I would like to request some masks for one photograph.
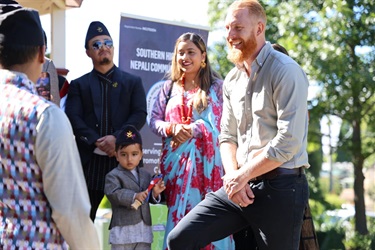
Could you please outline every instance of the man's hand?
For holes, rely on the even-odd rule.
[[[110,157],[113,157],[115,154],[115,146],[116,138],[112,135],[108,135],[98,139],[95,143],[96,147],[97,147],[104,152]]]
[[[247,185],[248,181],[242,170],[240,169],[236,170],[233,170],[226,174],[222,177],[223,181],[224,188],[228,196],[230,200],[234,194],[238,192],[242,189]]]
[[[250,185],[245,185],[244,188],[243,188],[236,193],[231,196],[230,200],[241,207],[246,207],[254,202],[254,199],[255,197],[250,187]]]

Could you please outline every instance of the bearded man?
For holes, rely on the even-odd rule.
[[[118,165],[114,156],[116,136],[128,125],[134,125],[139,131],[145,123],[147,114],[145,93],[141,78],[123,71],[116,67],[113,61],[114,51],[113,41],[107,29],[104,24],[98,21],[94,21],[89,26],[85,41],[86,55],[92,59],[93,67],[92,71],[72,81],[70,85],[66,104],[65,111],[72,125],[80,155],[84,173],[92,207],[90,217],[94,221],[98,207],[104,195],[104,189],[105,175]]]
[[[290,57],[273,49],[271,44],[265,40],[266,18],[265,10],[257,0],[239,0],[231,4],[225,22],[229,53],[228,57],[236,66],[225,78],[223,89],[223,113],[221,122],[220,149],[223,165],[226,173],[223,179],[223,188],[209,194],[183,218],[168,236],[168,245],[170,250],[195,249],[203,248],[209,243],[225,237],[247,227],[252,228],[258,249],[298,249],[304,210],[308,201],[308,186],[304,170],[309,167],[307,152],[308,112],[307,108],[308,80],[300,66]]]

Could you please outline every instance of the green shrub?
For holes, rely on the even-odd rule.
[[[317,232],[318,241],[320,249],[321,250],[343,249],[345,249],[344,246],[343,241],[345,237],[345,232],[342,231],[344,230],[339,229],[335,229],[333,228],[329,230],[324,232]]]
[[[361,235],[357,232],[353,231],[349,232],[347,232],[345,242],[344,240],[345,249],[348,250],[360,250],[375,249],[375,218],[368,218],[367,223],[369,229],[369,233],[366,235]]]
[[[369,235],[371,234],[363,235],[358,234],[360,233],[354,232],[353,236],[351,238],[347,239],[344,241],[345,249],[348,250],[362,250],[373,249],[375,248],[371,248],[372,242],[375,236],[375,235]]]
[[[337,209],[341,208],[342,204],[343,204],[346,202],[338,196],[338,195],[330,193],[329,193],[325,195],[325,198],[327,202],[328,203],[332,206],[326,209],[330,210],[333,209]]]

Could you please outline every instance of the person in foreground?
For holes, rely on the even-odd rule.
[[[90,203],[78,153],[70,123],[63,111],[58,106],[38,95],[35,83],[41,73],[45,57],[45,48],[43,35],[38,12],[32,9],[24,8],[14,1],[6,0],[0,0],[0,160],[1,164],[0,171],[0,249],[69,249],[100,249],[99,239],[93,223],[89,217]]]
[[[166,183],[165,197],[168,209],[168,214],[165,235],[165,239],[169,233],[190,210],[198,204],[205,196],[209,192],[218,190],[222,185],[222,178],[224,171],[220,156],[218,136],[220,131],[220,120],[222,113],[222,80],[215,76],[208,61],[206,46],[201,36],[194,33],[184,33],[176,41],[169,80],[165,81],[154,104],[149,125],[152,131],[162,137],[163,145],[160,167]],[[234,244],[231,236],[220,241],[212,243],[207,249],[230,249]]]
[[[65,111],[72,125],[80,155],[89,193],[90,200],[92,207],[90,217],[94,222],[98,207],[104,195],[104,191],[105,175],[114,168],[118,163],[114,157],[115,151],[115,142],[118,134],[126,125],[133,125],[139,130],[143,127],[147,114],[145,93],[141,78],[120,70],[113,62],[114,51],[113,42],[107,29],[101,22],[95,21],[90,23],[87,33],[85,41],[86,54],[91,58],[93,65],[93,70],[77,79],[73,80],[69,86],[65,107]]]
[[[223,114],[221,123],[220,148],[222,159],[226,174],[223,178],[224,186],[220,190],[211,193],[181,220],[168,236],[168,245],[170,250],[198,249],[216,240],[223,238],[248,226],[252,227],[259,249],[298,249],[304,210],[308,201],[309,191],[304,169],[309,167],[306,148],[307,144],[308,116],[307,104],[308,82],[306,75],[298,64],[286,55],[275,51],[265,37],[266,19],[265,11],[258,1],[254,0],[234,1],[230,7],[225,21],[229,51],[228,57],[236,66],[225,78],[223,90],[224,99]]]
[[[106,175],[105,184],[105,193],[111,204],[112,210],[112,219],[109,227],[110,229],[109,242],[114,250],[138,249],[143,250],[151,249],[151,245],[153,238],[151,223],[151,214],[148,199],[152,202],[156,203],[160,202],[160,194],[165,188],[164,183],[161,178],[153,181],[151,174],[144,169],[139,167],[142,157],[142,140],[140,134],[135,127],[128,125],[118,136],[116,142],[116,148],[115,155],[118,162],[118,166]],[[135,201],[139,201],[140,207],[135,206]]]

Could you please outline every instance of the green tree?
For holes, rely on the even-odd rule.
[[[268,40],[272,42],[276,41],[286,47],[291,56],[305,69],[311,82],[318,84],[322,88],[317,96],[311,103],[311,109],[318,114],[314,117],[320,118],[324,115],[333,115],[339,117],[352,133],[340,138],[341,150],[346,150],[354,166],[355,220],[355,228],[358,233],[363,235],[368,233],[365,214],[363,165],[366,159],[374,154],[375,144],[375,113],[374,102],[375,80],[374,74],[375,68],[375,6],[374,0],[324,0],[301,1],[297,0],[282,1],[278,0],[261,1],[266,10],[268,16],[267,33]],[[232,1],[218,1],[210,0],[209,5],[209,13],[213,32],[223,27],[227,7]],[[219,73],[225,76],[227,65],[223,66],[224,71]],[[217,59],[219,63],[226,63],[226,59]]]

